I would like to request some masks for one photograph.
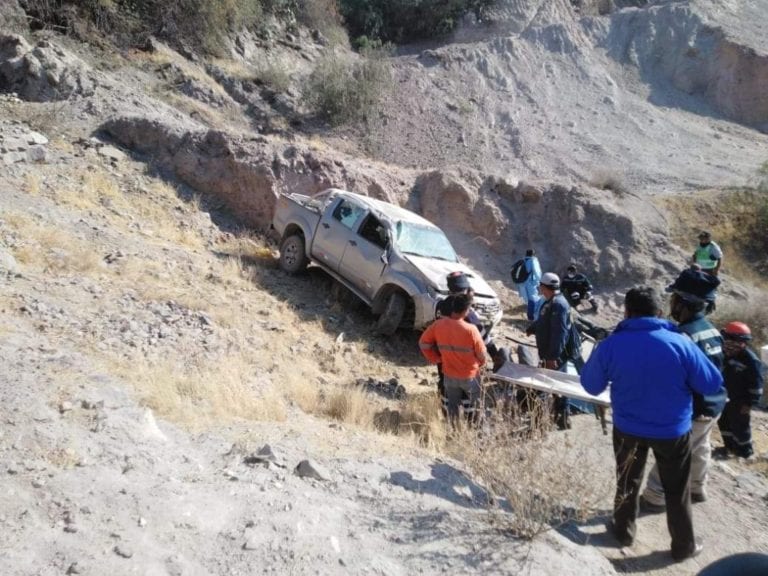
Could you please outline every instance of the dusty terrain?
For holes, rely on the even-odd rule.
[[[632,279],[662,284],[680,267],[687,252],[669,238],[669,216],[647,201],[646,196],[705,186],[747,183],[768,154],[764,122],[738,112],[747,108],[759,115],[767,92],[754,88],[754,105],[724,99],[716,81],[728,75],[681,64],[680,54],[730,53],[711,38],[737,40],[755,59],[754,82],[764,81],[764,2],[663,2],[602,17],[575,13],[568,2],[505,2],[496,22],[468,25],[449,44],[407,48],[391,60],[397,86],[363,136],[351,128],[294,130],[288,121],[304,114],[297,87],[274,100],[246,87],[242,68],[269,50],[243,35],[238,62],[192,62],[157,41],[151,50],[111,53],[48,34],[0,41],[0,75],[16,93],[0,100],[0,318],[0,479],[0,570],[4,574],[138,574],[169,575],[279,573],[400,574],[448,572],[506,574],[690,574],[730,552],[768,551],[768,416],[757,411],[754,425],[760,458],[753,462],[730,460],[714,465],[710,501],[695,507],[695,524],[707,547],[700,558],[672,566],[663,516],[641,517],[638,541],[632,549],[618,549],[603,527],[611,506],[611,443],[591,417],[577,417],[574,430],[550,436],[552,445],[572,454],[580,464],[557,469],[572,477],[592,477],[601,499],[587,522],[568,522],[528,543],[505,530],[505,508],[489,515],[487,490],[454,453],[439,420],[393,434],[377,431],[373,415],[428,400],[434,372],[419,357],[414,333],[384,340],[374,332],[374,320],[317,271],[292,279],[276,269],[274,241],[267,230],[276,193],[340,185],[410,206],[444,227],[464,258],[488,276],[503,298],[507,313],[498,337],[521,337],[522,310],[507,281],[508,266],[523,247],[536,245],[546,267],[557,269],[573,257],[587,263],[602,284],[600,322],[608,325],[620,315],[620,291]],[[268,49],[299,77],[324,48],[306,37],[295,46]],[[723,295],[741,299],[758,289],[731,279]],[[624,183],[620,192],[590,185],[607,175]],[[293,471],[304,458],[313,461],[316,478]],[[406,390],[406,400],[395,398],[393,379]],[[256,457],[267,443],[275,457]]]

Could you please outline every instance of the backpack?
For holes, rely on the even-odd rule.
[[[525,259],[518,259],[513,265],[510,272],[512,280],[515,284],[521,284],[527,281],[527,280],[530,275],[530,273],[526,266],[526,262]]]

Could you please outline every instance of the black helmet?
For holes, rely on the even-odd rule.
[[[448,290],[453,293],[463,292],[471,288],[468,278],[462,271],[450,273],[447,277]]]
[[[689,268],[683,271],[673,283],[666,287],[666,291],[678,294],[682,299],[697,303],[714,301],[716,294],[716,289],[721,282],[718,278],[702,271]]]

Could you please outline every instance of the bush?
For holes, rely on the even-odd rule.
[[[352,60],[345,56],[330,51],[324,58],[320,60],[308,80],[305,92],[311,106],[317,114],[335,125],[363,119],[370,115],[382,97],[386,94],[391,76],[391,70],[381,52],[369,52],[359,61]]]
[[[484,9],[492,4],[494,0],[340,0],[341,11],[351,37],[355,38],[365,36],[370,39],[377,39],[387,42],[401,43],[431,38],[449,33],[455,28],[461,16],[469,12],[480,15]]]

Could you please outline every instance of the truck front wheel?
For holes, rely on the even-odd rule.
[[[401,292],[392,292],[389,296],[386,304],[378,320],[377,329],[379,333],[389,336],[393,335],[402,322],[407,306],[406,298]]]
[[[280,255],[279,264],[281,269],[290,274],[295,274],[306,269],[308,262],[306,255],[304,238],[300,235],[292,235],[285,238],[280,247]]]

